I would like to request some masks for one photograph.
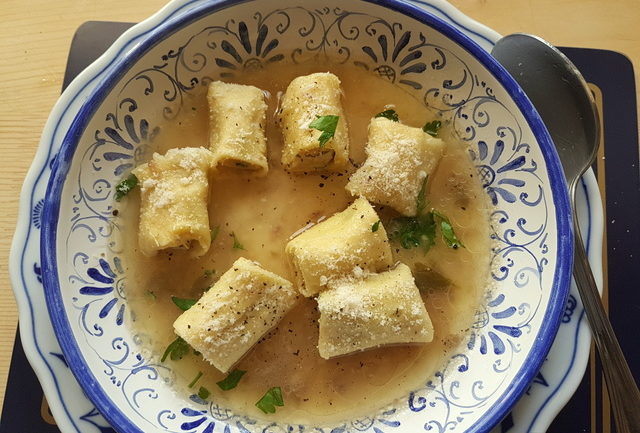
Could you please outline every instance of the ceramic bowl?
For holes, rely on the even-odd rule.
[[[530,102],[509,75],[480,47],[460,31],[425,10],[397,1],[333,0],[318,2],[314,0],[193,1],[183,1],[156,17],[124,50],[110,53],[111,60],[85,101],[75,101],[68,122],[55,125],[65,130],[60,151],[55,158],[42,212],[41,273],[51,320],[66,361],[87,395],[115,429],[121,432],[352,432],[487,431],[503,418],[537,373],[552,343],[562,315],[570,281],[572,239],[570,213],[562,171],[549,136]],[[449,122],[468,147],[492,206],[491,290],[487,303],[477,312],[470,334],[433,376],[424,378],[423,386],[373,413],[327,425],[292,425],[247,416],[193,395],[179,395],[165,379],[167,366],[152,362],[138,336],[127,326],[131,319],[126,299],[126,280],[113,210],[115,184],[143,157],[149,139],[160,132],[157,126],[180,111],[182,98],[213,79],[232,79],[235,73],[280,61],[303,62],[315,56],[350,64],[379,75],[418,98]]]

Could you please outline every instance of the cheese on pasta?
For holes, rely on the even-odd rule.
[[[426,177],[435,170],[443,154],[444,142],[427,134],[420,128],[411,127],[382,117],[372,119],[369,126],[368,141],[365,149],[367,158],[362,166],[352,174],[346,187],[353,195],[366,197],[369,201],[389,206],[406,216],[415,216],[417,212],[416,198]]]
[[[305,231],[289,242],[285,250],[292,268],[299,291],[307,297],[313,296],[325,288],[330,281],[348,275],[371,271],[375,272],[387,269],[392,263],[392,256],[387,234],[376,213],[367,200],[358,198],[349,207]],[[376,232],[371,228],[378,223]]]
[[[434,332],[432,324],[408,266],[400,263],[395,269],[377,274],[371,274],[362,279],[347,279],[333,283],[318,296],[318,307],[320,312],[318,345],[320,356],[326,359],[355,352],[390,344],[425,343],[432,341]]]
[[[347,121],[343,110],[341,100],[342,94],[339,78],[330,73],[315,73],[310,75],[298,77],[291,81],[282,99],[280,117],[284,146],[282,156],[282,163],[286,169],[294,172],[315,171],[339,171],[345,169],[349,162],[349,141]],[[316,118],[328,115],[339,116],[337,126],[333,137],[321,147],[319,139],[322,131],[308,127]]]
[[[266,136],[265,135],[267,105],[264,99],[264,91],[254,86],[225,83],[217,80],[209,84],[207,99],[208,99],[210,124],[209,132],[210,148],[218,165],[256,171],[260,175],[266,175],[268,171]]]
[[[134,169],[133,173],[137,176],[141,190],[141,202],[139,226],[139,246],[142,253],[147,256],[155,255],[159,250],[170,248],[189,248],[194,256],[203,255],[209,249],[211,241],[207,203],[209,190],[208,173],[212,163],[212,156],[209,150],[202,148],[170,149],[165,155],[155,153],[150,161]]]
[[[294,305],[299,296],[289,281],[264,269],[256,263],[240,257],[201,298],[190,308],[179,316],[174,323],[174,331],[215,367],[222,372],[226,372],[242,358],[262,336],[278,324]]]

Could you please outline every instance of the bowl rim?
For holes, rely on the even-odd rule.
[[[57,229],[62,191],[78,144],[90,120],[104,98],[137,61],[147,52],[168,36],[206,15],[241,4],[261,0],[217,0],[197,5],[176,15],[170,15],[148,31],[136,37],[144,39],[108,65],[91,95],[82,105],[69,126],[53,165],[46,191],[43,212],[41,245],[40,252],[45,299],[55,333],[70,369],[92,402],[109,423],[119,431],[130,433],[143,433],[114,403],[91,371],[75,339],[62,337],[73,335],[62,297],[57,270]],[[397,0],[357,0],[366,3],[371,3],[399,13],[433,28],[458,44],[484,66],[505,89],[522,114],[538,143],[547,168],[558,235],[557,259],[551,293],[539,333],[529,353],[534,362],[525,362],[515,375],[515,378],[482,417],[469,427],[468,432],[487,432],[501,420],[512,408],[538,372],[554,340],[569,291],[573,258],[573,228],[568,193],[562,168],[553,143],[539,115],[524,92],[510,75],[490,54],[452,25],[416,6]]]

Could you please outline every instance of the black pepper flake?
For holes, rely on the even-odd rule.
[[[119,212],[118,209],[114,209],[112,212],[113,217],[114,216],[118,216]]]
[[[321,188],[325,186],[325,184],[323,183],[319,183],[319,187]]]

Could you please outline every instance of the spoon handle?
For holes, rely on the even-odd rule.
[[[575,234],[574,261],[573,273],[579,292],[601,360],[616,425],[618,433],[640,433],[640,393],[625,358],[605,311],[588,261],[578,226],[577,216],[574,211],[574,230]]]

